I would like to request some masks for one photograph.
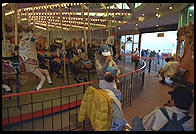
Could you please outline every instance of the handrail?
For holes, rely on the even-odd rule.
[[[136,59],[141,60],[154,60],[158,58],[156,57],[150,57],[140,56]],[[133,54],[120,54],[120,56],[133,56]]]
[[[126,73],[119,76],[117,77],[120,78],[125,77],[125,76],[136,73],[145,68],[146,66],[146,62],[143,61],[145,60],[141,60],[144,64],[142,67],[131,72]]]
[[[26,95],[39,93],[42,92],[54,91],[58,90],[71,88],[75,87],[79,87],[85,85],[94,84],[92,83],[97,83],[100,81],[98,80],[92,80],[94,81],[85,82],[77,84],[68,85],[59,87],[57,87],[46,89],[35,91],[31,91],[20,93],[16,93],[7,95],[3,95],[2,98],[7,98],[11,97],[22,96]],[[121,78],[131,74],[137,73],[138,72],[144,68],[145,68],[146,64],[147,63],[142,60],[140,61],[144,62],[144,65],[140,68],[131,72],[126,73],[118,76],[118,78]],[[130,55],[128,54],[127,54],[128,56]]]

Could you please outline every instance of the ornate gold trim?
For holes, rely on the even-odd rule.
[[[194,23],[192,22],[190,23],[186,26],[180,27],[180,28],[177,33],[177,41],[178,39],[177,46],[177,55],[178,55],[180,59],[184,57],[185,53],[185,52],[187,45],[191,45],[192,60],[193,58],[194,60]],[[181,42],[184,41],[184,54],[182,55],[180,55],[180,50]]]

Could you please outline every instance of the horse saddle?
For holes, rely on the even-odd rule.
[[[84,64],[85,69],[91,69],[93,64],[92,63],[90,60],[85,60],[87,61],[82,61],[83,66]]]
[[[39,62],[38,61],[34,59],[28,58],[25,62],[26,64],[39,65]]]
[[[19,56],[17,55],[18,56],[6,57],[2,57],[2,75],[5,76],[12,75],[16,74],[20,72],[24,72],[25,71],[25,67],[24,64],[20,64]]]

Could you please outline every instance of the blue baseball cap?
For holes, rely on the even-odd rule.
[[[110,47],[108,45],[104,44],[105,45],[102,45],[100,49],[102,53],[103,56],[110,56],[111,55],[110,51]]]

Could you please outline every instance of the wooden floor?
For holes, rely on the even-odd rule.
[[[160,84],[158,81],[160,78],[154,77],[155,73],[155,72],[148,73],[148,71],[146,71],[145,75],[145,79],[144,88],[140,95],[135,98],[136,99],[132,101],[132,105],[123,109],[123,112],[126,119],[130,121],[129,123],[131,127],[133,118],[137,116],[142,117],[149,113],[153,111],[153,109],[164,104],[164,103],[170,99],[170,97],[167,92],[173,90],[167,85]],[[93,130],[90,124],[86,128],[87,131],[93,131]]]
[[[136,99],[132,101],[132,105],[128,107],[123,110],[125,118],[131,122],[128,124],[132,125],[132,122],[133,118],[137,116],[142,117],[151,112],[155,108],[164,104],[171,97],[168,95],[168,91],[172,90],[169,86],[161,84],[157,81],[161,78],[154,77],[155,73],[148,73],[146,70],[145,77],[144,89],[143,90],[138,97],[134,98]]]
[[[132,121],[134,117],[139,116],[143,116],[150,113],[152,110],[158,106],[160,106],[166,102],[171,97],[168,95],[168,91],[172,90],[169,86],[160,84],[158,81],[161,78],[154,77],[155,73],[156,72],[152,71],[149,73],[148,74],[148,69],[146,69],[145,76],[144,88],[142,92],[132,101],[132,105],[123,109],[124,115],[126,119],[130,121],[129,124],[132,125]],[[88,125],[85,130],[93,131],[93,129]],[[128,64],[126,64],[126,68],[127,66],[130,72],[130,68],[128,66]],[[122,64],[121,64],[122,66],[124,65]]]

